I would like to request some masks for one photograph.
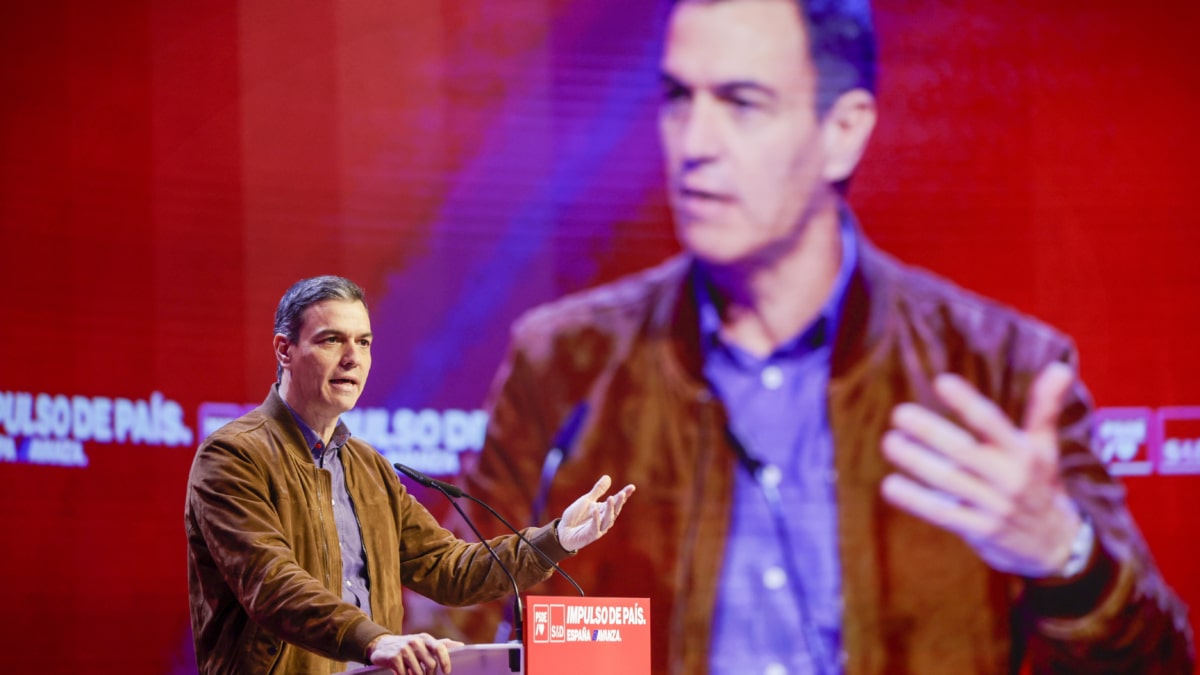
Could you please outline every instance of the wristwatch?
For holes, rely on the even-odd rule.
[[[1094,530],[1090,518],[1085,514],[1081,514],[1081,524],[1071,544],[1068,558],[1059,575],[1063,578],[1072,578],[1084,570],[1090,558],[1096,543]]]

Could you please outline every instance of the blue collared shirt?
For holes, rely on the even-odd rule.
[[[837,536],[837,510],[832,435],[828,421],[827,394],[832,351],[844,293],[858,253],[852,217],[847,211],[841,220],[842,262],[830,297],[814,322],[765,358],[759,358],[720,338],[720,317],[706,282],[697,283],[705,378],[728,412],[732,432],[753,461],[762,463],[776,478],[792,552],[785,552],[770,506],[759,483],[741,462],[736,472],[732,513],[714,616],[710,668],[713,675],[789,675],[817,673],[804,642],[798,598],[805,598],[805,610],[819,631],[829,663],[840,673],[842,599]],[[787,569],[800,569],[802,579],[790,579]],[[798,580],[802,585],[799,594],[792,584]]]
[[[345,602],[357,606],[369,616],[371,614],[365,552],[359,523],[347,487],[340,451],[352,435],[347,426],[339,419],[328,445],[287,405],[303,434],[317,466],[330,472],[332,492],[331,498],[335,523],[339,538],[339,546],[342,563],[342,597]]]

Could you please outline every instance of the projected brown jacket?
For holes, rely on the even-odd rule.
[[[832,360],[828,407],[835,448],[839,548],[844,594],[843,643],[847,674],[1016,673],[1026,659],[1036,672],[1189,673],[1192,647],[1185,609],[1164,583],[1124,503],[1124,494],[1089,450],[1090,399],[1082,384],[1073,389],[1061,422],[1061,468],[1069,493],[1093,520],[1102,545],[1082,576],[1065,585],[1038,584],[992,570],[957,537],[886,505],[880,495],[880,482],[891,470],[879,447],[896,404],[911,400],[939,410],[930,382],[938,372],[959,372],[1018,421],[1034,376],[1050,361],[1076,361],[1071,341],[1052,329],[880,253],[860,233],[861,253],[848,288]],[[681,256],[640,274],[534,309],[514,325],[512,345],[488,399],[492,414],[484,451],[469,476],[468,489],[524,524],[546,516],[530,513],[555,430],[580,401],[588,403],[588,418],[552,483],[548,511],[558,510],[602,473],[639,486],[618,527],[568,567],[591,595],[650,596],[655,673],[705,673],[734,483],[735,455],[725,435],[726,413],[704,382],[689,258]],[[571,593],[556,577],[539,591]]]
[[[342,600],[339,544],[332,506],[330,473],[317,467],[293,418],[273,387],[263,405],[214,433],[199,447],[190,474],[185,512],[191,617],[200,674],[318,674],[334,672],[335,662],[365,661],[367,644],[380,634],[403,634],[402,585],[444,604],[467,605],[511,594],[511,585],[480,544],[465,544],[446,530],[405,489],[385,459],[366,443],[352,439],[341,449],[347,487],[357,513],[366,554],[372,618]],[[550,569],[512,534],[490,542],[523,587],[542,581]],[[526,531],[525,535],[557,561],[567,557],[550,526]]]

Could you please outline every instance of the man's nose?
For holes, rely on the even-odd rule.
[[[682,123],[680,142],[681,157],[686,166],[694,166],[714,160],[719,156],[721,147],[720,121],[717,108],[711,101],[699,96],[693,103]]]

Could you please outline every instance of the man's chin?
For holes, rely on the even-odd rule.
[[[728,237],[696,237],[681,243],[683,247],[706,266],[723,268],[738,267],[750,264],[754,257],[754,250],[744,243]]]
[[[361,394],[361,391],[348,392],[334,391],[329,398],[331,404],[342,412],[347,412],[355,407]]]

